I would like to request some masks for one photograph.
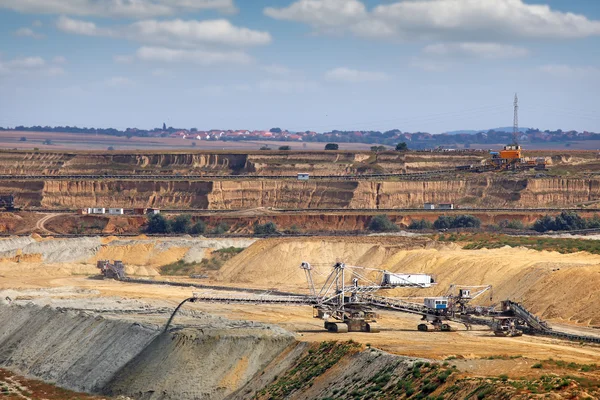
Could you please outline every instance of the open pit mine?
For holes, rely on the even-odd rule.
[[[449,216],[467,209],[489,225],[516,215],[527,225],[555,209],[576,208],[584,218],[592,218],[600,195],[600,181],[593,175],[596,153],[547,154],[546,170],[491,170],[461,167],[490,165],[487,153],[307,152],[128,154],[0,151],[0,189],[6,210],[0,216],[0,398],[19,399],[221,400],[254,399],[600,399],[600,281],[600,236],[502,236],[483,230],[373,233],[365,230],[374,213],[383,209],[399,227],[436,213],[424,211],[424,203],[450,203],[457,209],[434,211]],[[211,233],[147,235],[143,232],[155,211],[160,215],[201,214]],[[313,228],[321,233],[306,236],[297,232],[251,235],[255,226],[271,221],[282,227]],[[114,215],[80,215],[83,209],[122,210]],[[335,227],[360,233],[330,235]],[[135,209],[151,210],[151,215],[135,215]],[[212,231],[224,223],[229,229]]]

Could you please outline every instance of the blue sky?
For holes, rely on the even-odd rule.
[[[131,127],[150,128],[162,125],[203,129],[266,129],[276,126],[293,130],[369,129],[440,132],[461,129],[479,129],[512,125],[512,102],[515,91],[520,94],[520,126],[551,129],[600,131],[600,38],[600,2],[593,0],[123,0],[0,0],[0,126],[31,125],[69,125],[126,128]]]

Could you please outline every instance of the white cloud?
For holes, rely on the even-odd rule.
[[[58,29],[64,32],[69,33],[81,35],[94,36],[110,36],[113,34],[110,30],[98,28],[95,23],[73,19],[65,16],[61,16],[58,20],[56,25]]]
[[[82,16],[140,18],[148,18],[160,16],[166,16],[184,12],[212,9],[230,13],[236,10],[233,0],[0,0],[0,7],[23,13],[42,14],[58,14]]]
[[[5,61],[0,58],[0,74],[6,75],[11,74],[23,74],[43,76],[57,76],[65,74],[65,70],[61,67],[54,65],[49,66],[44,58],[37,56],[33,56],[31,57],[17,58]]]
[[[38,28],[43,26],[43,24],[40,20],[36,20],[32,22],[32,26],[34,27],[38,27]]]
[[[67,59],[63,56],[56,56],[53,58],[53,62],[57,64],[63,64],[67,63]]]
[[[339,67],[326,72],[325,76],[326,80],[337,82],[348,82],[352,83],[371,82],[380,81],[388,79],[388,77],[385,73],[379,72],[362,71],[348,68],[344,67]]]
[[[247,64],[252,62],[252,58],[246,53],[239,51],[229,51],[225,52],[198,50],[176,49],[161,47],[152,47],[144,46],[137,50],[134,58],[144,61],[172,63],[192,63],[204,66],[219,64]]]
[[[104,83],[107,86],[112,88],[127,87],[134,85],[134,81],[126,77],[118,76],[114,77],[112,77],[105,80]]]
[[[600,21],[591,20],[582,15],[554,10],[546,5],[532,5],[519,0],[415,0],[397,1],[391,4],[382,4],[369,11],[360,0],[298,0],[287,7],[281,8],[266,8],[263,13],[276,19],[304,22],[314,27],[317,31],[334,32],[348,31],[360,36],[379,37],[415,38],[431,40],[472,40],[473,36],[480,40],[486,42],[520,38],[578,38],[600,34]]]
[[[194,20],[171,20],[165,21],[149,20],[139,21],[126,26],[107,28],[100,28],[94,23],[70,18],[62,15],[57,22],[57,28],[64,32],[82,35],[116,37],[125,38],[139,42],[182,47],[193,47],[201,45],[224,45],[238,47],[264,45],[270,43],[272,39],[268,32],[257,31],[242,27],[238,27],[223,19],[198,21]]]
[[[475,57],[489,59],[514,58],[527,56],[529,52],[526,48],[509,45],[494,43],[462,42],[464,43],[441,43],[429,45],[423,49],[423,53],[427,55],[436,56],[463,57]]]
[[[539,67],[539,70],[542,72],[555,77],[564,78],[588,78],[593,77],[600,78],[600,68],[593,66],[574,66],[563,64],[551,64]]]
[[[299,0],[284,8],[267,7],[264,11],[266,15],[276,19],[297,21],[306,23],[318,28],[338,26],[360,21],[367,17],[367,11],[365,5],[361,2],[357,0]]]
[[[36,33],[35,31],[30,28],[24,27],[23,28],[19,28],[15,33],[16,36],[25,37],[30,37],[36,39],[40,39],[44,38],[44,35]]]
[[[290,68],[281,65],[273,64],[271,65],[262,66],[261,69],[266,72],[273,75],[282,76],[287,76],[291,74],[292,72]]]
[[[202,44],[211,44],[235,46],[249,46],[264,45],[270,43],[272,39],[268,32],[263,32],[235,26],[227,20],[223,19],[198,21],[194,20],[183,20],[178,19],[167,21],[148,20],[136,22],[127,27],[127,35],[139,41],[159,43],[176,43],[193,45]]]

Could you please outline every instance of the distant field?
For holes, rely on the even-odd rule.
[[[35,132],[1,131],[0,136],[0,148],[7,149],[30,149],[37,148],[45,150],[107,150],[111,145],[116,150],[158,150],[162,149],[211,150],[259,150],[262,146],[266,145],[275,150],[280,146],[288,145],[294,150],[323,150],[326,143],[306,142],[250,141],[227,142],[219,141],[202,141],[174,138],[147,138],[133,137],[129,140],[125,137],[120,137],[105,135],[41,132]],[[357,143],[339,143],[340,150],[369,150],[372,145]],[[52,140],[53,145],[44,145],[43,142],[48,139]],[[21,136],[28,139],[24,142],[20,141]],[[196,146],[191,145],[196,142]]]

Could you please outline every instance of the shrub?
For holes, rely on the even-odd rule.
[[[452,228],[479,228],[481,225],[481,221],[476,217],[469,215],[458,215],[454,220],[452,226]]]
[[[254,234],[259,235],[270,235],[274,234],[278,232],[276,224],[270,221],[264,224],[256,224],[254,227]]]
[[[434,222],[433,226],[437,229],[462,228],[479,228],[481,225],[481,221],[476,217],[469,215],[460,215],[455,217],[449,216],[441,216]]]
[[[285,146],[281,146],[280,145],[279,150],[283,151],[287,151],[291,150],[291,147],[288,145],[283,145]]]
[[[112,146],[110,146],[106,149],[109,151],[113,151],[116,149]]]
[[[600,226],[600,219],[596,216],[590,220],[587,220],[581,217],[574,211],[564,211],[553,219],[551,216],[547,215],[537,220],[533,225],[533,229],[539,232],[554,231],[575,230],[584,229],[591,226],[595,227],[596,225]]]
[[[433,224],[425,219],[422,219],[418,221],[412,221],[410,225],[409,224],[408,229],[415,230],[431,229],[433,228]]]
[[[168,233],[170,229],[170,225],[166,219],[162,215],[156,214],[149,216],[148,222],[147,233]]]
[[[189,232],[192,234],[203,234],[206,230],[206,224],[202,221],[198,221],[190,228]]]
[[[51,145],[53,144],[52,141],[53,140],[47,139],[43,141],[43,144],[46,145]]]
[[[229,231],[230,227],[227,223],[223,222],[221,222],[210,232],[213,234],[223,234]]]
[[[379,232],[392,232],[400,230],[397,225],[390,221],[387,215],[378,215],[370,219],[368,230]]]
[[[543,368],[543,365],[540,363],[535,363],[531,368],[535,369],[539,369]]]
[[[505,220],[500,223],[500,227],[505,228],[518,230],[522,230],[526,228],[525,227],[522,221],[518,220]]]
[[[408,149],[408,147],[406,143],[405,142],[401,142],[396,145],[396,150],[399,151],[407,151]]]
[[[20,141],[23,142],[27,141],[27,138],[26,137],[22,137],[21,136]]]
[[[271,148],[267,145],[263,145],[265,146],[260,147],[260,150],[271,150]]]
[[[171,231],[175,233],[186,233],[189,231],[191,223],[191,216],[186,214],[184,215],[179,215],[175,218],[171,224]]]
[[[433,225],[435,229],[448,229],[452,227],[454,220],[454,218],[449,216],[441,216],[437,218]]]
[[[335,143],[329,143],[325,145],[325,150],[337,150],[339,149],[339,145]]]

